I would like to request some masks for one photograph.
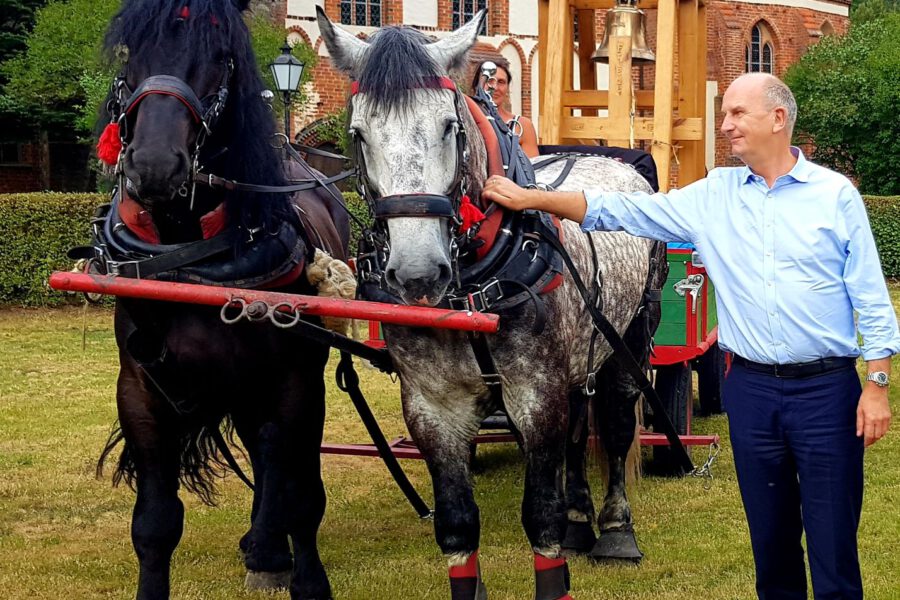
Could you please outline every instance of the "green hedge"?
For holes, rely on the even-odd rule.
[[[67,250],[73,246],[84,245],[90,241],[89,222],[95,208],[105,201],[105,197],[98,194],[34,193],[0,195],[0,303],[37,306],[56,305],[66,301],[66,296],[48,288],[45,281],[53,270],[67,270],[72,268],[72,263],[66,256]]]
[[[880,197],[866,195],[865,200],[873,233],[880,257],[884,274],[888,277],[900,277],[900,196]]]
[[[33,193],[0,195],[0,304],[11,304],[35,306],[50,306],[67,302],[67,297],[46,287],[46,280],[51,271],[71,268],[72,264],[66,257],[66,252],[71,246],[83,245],[89,242],[89,220],[95,207],[106,201],[106,197],[98,194]],[[885,275],[889,277],[900,277],[900,197],[866,197],[865,199]],[[369,221],[365,204],[356,193],[344,193],[351,213],[363,221]],[[355,221],[351,221],[353,232],[351,244],[353,253],[360,230]]]

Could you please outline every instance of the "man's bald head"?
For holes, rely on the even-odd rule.
[[[776,77],[767,73],[747,73],[734,80],[730,87],[737,86],[744,87],[748,90],[753,89],[759,91],[766,99],[766,108],[770,110],[777,108],[783,108],[785,112],[785,123],[789,139],[792,135],[798,112],[797,105],[792,92],[786,84]]]

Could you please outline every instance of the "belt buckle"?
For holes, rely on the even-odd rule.
[[[783,373],[781,371],[781,365],[776,363],[773,366],[775,378],[781,378],[783,377]]]

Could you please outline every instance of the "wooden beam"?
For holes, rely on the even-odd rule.
[[[668,191],[673,137],[672,125],[674,105],[673,98],[675,35],[678,23],[678,14],[676,10],[676,0],[659,0],[657,19],[657,44],[656,57],[654,127],[655,132],[651,152],[657,166],[660,191]]]
[[[682,117],[702,117],[705,104],[705,84],[701,87],[697,82],[705,82],[706,62],[705,42],[706,34],[705,21],[701,21],[697,0],[679,0],[678,57],[679,72],[678,101],[678,114]],[[680,188],[705,177],[705,153],[704,134],[697,140],[685,141],[680,144],[677,182]],[[705,126],[700,132],[705,134]]]
[[[571,54],[571,47],[565,47],[566,29],[571,29],[572,25],[569,15],[569,0],[539,0],[540,39],[547,42],[540,50],[541,54],[542,73],[541,82],[544,86],[540,117],[541,143],[553,145],[560,143],[560,120],[562,116],[561,94],[564,87],[564,59],[559,61],[559,52]],[[556,60],[548,60],[551,52]]]
[[[608,146],[630,148],[631,144],[630,126],[631,118],[633,84],[632,79],[632,38],[623,36],[609,36],[609,119],[616,123],[621,123],[625,127],[616,127],[611,129],[610,133],[623,133],[627,135],[605,136]]]
[[[590,107],[605,109],[609,107],[609,94],[607,90],[565,90],[562,95],[562,106],[575,108]],[[654,106],[654,90],[636,90],[635,94],[636,100],[637,109],[652,109]]]
[[[580,90],[597,90],[596,65],[591,59],[596,46],[595,31],[595,10],[577,10],[579,29],[579,40],[578,49]],[[585,108],[581,110],[583,116],[597,116],[597,108]],[[563,107],[567,106],[563,98]]]
[[[560,134],[562,138],[601,139],[629,139],[630,135],[629,121],[616,120],[609,117],[563,117],[561,121]],[[672,126],[670,135],[665,136],[672,142],[680,142],[701,140],[705,125],[701,118],[678,118],[671,120]],[[634,123],[634,140],[654,140],[662,137],[655,135],[657,125],[654,117],[636,117]]]
[[[613,8],[616,4],[615,0],[570,0],[570,5],[577,10],[582,10],[586,9],[595,10],[604,10]],[[658,5],[658,0],[639,0],[638,8],[643,9],[655,9]]]

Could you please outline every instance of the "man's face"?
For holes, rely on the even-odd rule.
[[[736,80],[728,89],[723,97],[722,110],[724,118],[721,130],[731,144],[732,155],[746,162],[766,152],[773,142],[775,122],[774,109],[768,107],[768,101],[763,92],[763,87],[759,81],[745,80]]]
[[[498,67],[495,75],[493,99],[498,106],[504,106],[508,97],[509,85],[508,74],[502,67]]]

